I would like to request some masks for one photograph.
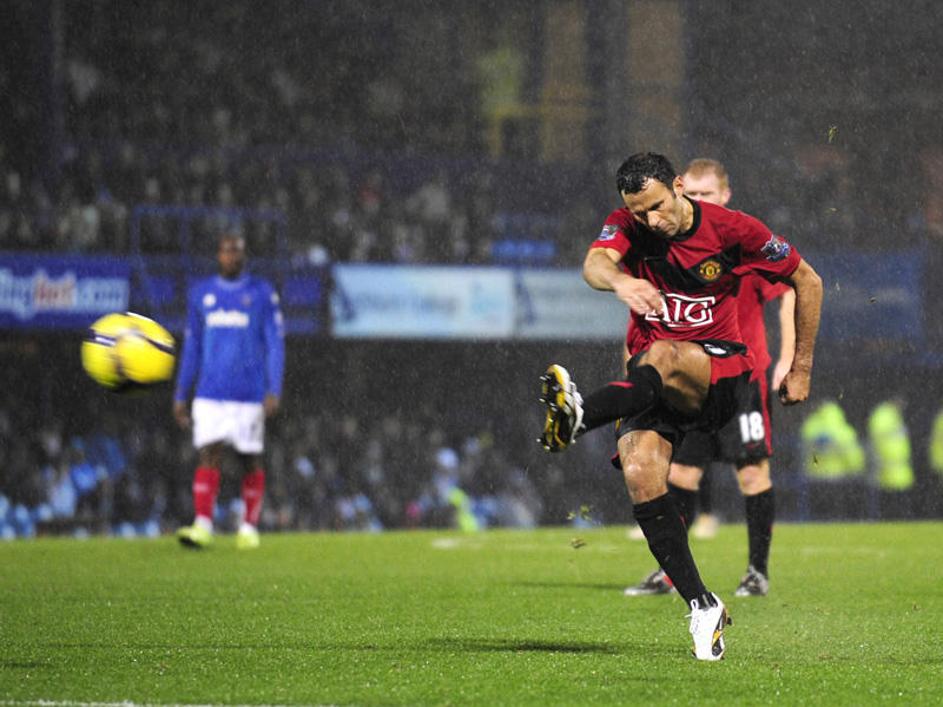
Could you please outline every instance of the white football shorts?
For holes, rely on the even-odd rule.
[[[213,443],[222,442],[231,446],[240,454],[259,454],[263,452],[264,442],[265,416],[262,403],[215,400],[195,397],[192,404],[191,416],[193,421],[193,444],[198,449]]]

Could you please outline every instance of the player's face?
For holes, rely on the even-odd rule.
[[[622,193],[623,202],[638,222],[662,236],[671,237],[681,232],[684,215],[683,201],[680,197],[683,192],[683,184],[680,177],[676,177],[671,188],[656,179],[649,179],[639,193]]]
[[[234,278],[240,274],[245,264],[245,252],[244,241],[240,238],[223,238],[220,243],[217,258],[220,269],[220,273],[227,278]]]
[[[717,174],[713,172],[704,172],[697,176],[687,173],[683,174],[684,194],[688,197],[722,206],[726,206],[730,199],[731,195],[729,188],[723,186]]]

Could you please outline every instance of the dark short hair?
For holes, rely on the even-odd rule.
[[[230,240],[242,242],[243,247],[245,247],[246,243],[245,237],[237,232],[229,231],[223,231],[218,235],[217,242],[217,246],[221,247],[224,242]]]
[[[624,161],[617,170],[616,185],[620,194],[625,193],[633,194],[641,192],[649,180],[655,180],[660,182],[670,189],[677,173],[668,159],[664,156],[657,153],[650,152],[633,154]]]

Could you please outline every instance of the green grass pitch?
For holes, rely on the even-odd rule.
[[[728,630],[727,659],[712,665],[692,659],[684,607],[677,597],[624,598],[621,589],[652,569],[645,544],[626,540],[625,528],[496,531],[473,535],[440,532],[269,535],[257,552],[238,553],[231,537],[220,537],[209,552],[184,551],[172,540],[40,540],[0,544],[0,704],[132,703],[589,705],[594,704],[943,704],[943,524],[777,525],[773,547],[771,596],[737,599],[731,596],[745,564],[745,528],[725,525],[717,539],[691,543],[707,584],[729,604],[734,623]]]

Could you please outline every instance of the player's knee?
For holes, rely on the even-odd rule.
[[[674,485],[682,489],[693,491],[698,491],[703,472],[699,467],[673,463],[670,468],[669,473],[669,482]]]
[[[657,472],[659,460],[640,455],[635,455],[630,459],[622,458],[622,467],[626,486],[630,496],[634,503],[640,503],[648,501],[667,493],[667,486],[665,476]]]
[[[768,463],[762,463],[750,464],[739,467],[737,471],[738,484],[743,495],[750,496],[762,493],[772,487]]]
[[[620,463],[628,491],[634,503],[646,502],[667,493],[667,480],[672,448],[668,441],[656,433],[647,430],[627,433],[619,438],[618,447]]]

